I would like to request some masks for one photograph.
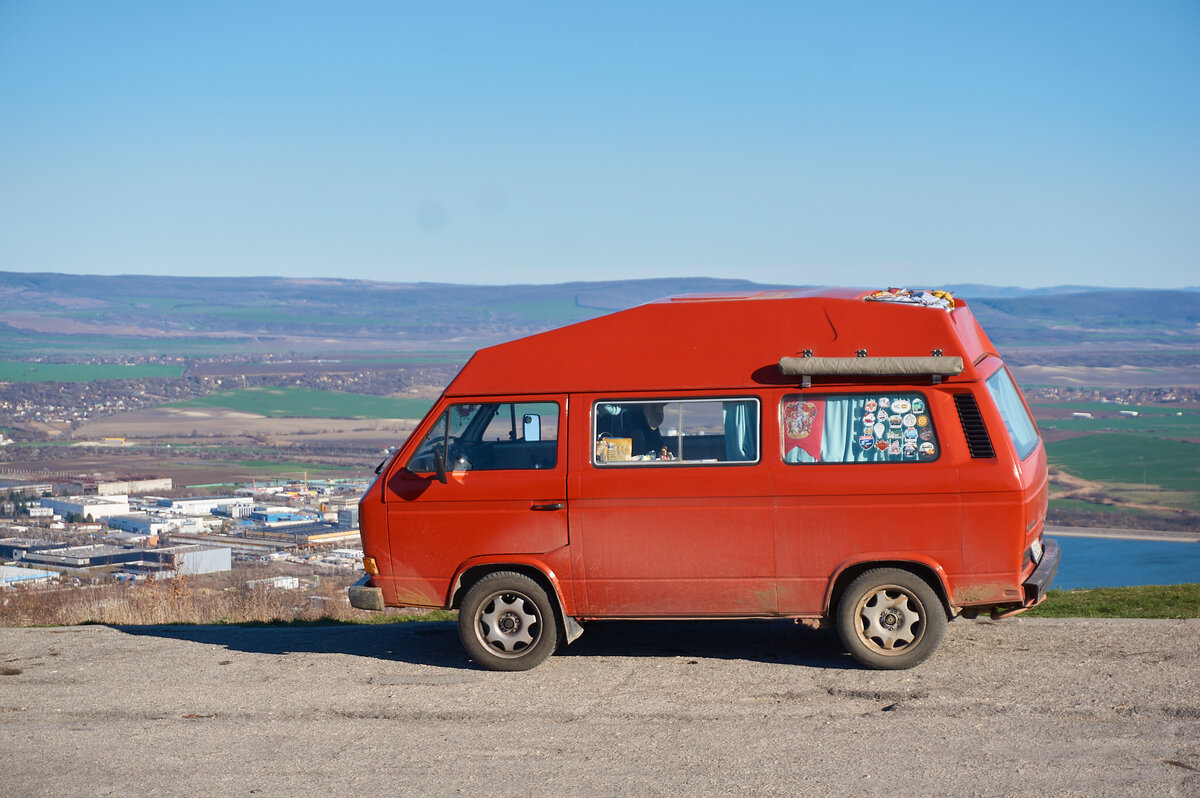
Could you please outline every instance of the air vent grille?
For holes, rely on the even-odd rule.
[[[966,393],[954,394],[954,399],[971,457],[976,458],[991,458],[996,456],[985,424],[973,394]]]

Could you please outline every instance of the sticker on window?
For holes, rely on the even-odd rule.
[[[829,396],[787,396],[780,407],[783,456],[787,463],[924,462],[938,458],[939,448],[925,398],[919,394],[892,392],[887,393]]]

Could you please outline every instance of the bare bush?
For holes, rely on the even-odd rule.
[[[308,591],[282,590],[244,584],[225,588],[203,586],[187,576],[136,583],[106,584],[66,588],[17,587],[0,593],[0,626],[74,625],[90,623],[111,625],[219,624],[381,620],[379,614],[353,609],[347,602],[343,586],[332,582]]]

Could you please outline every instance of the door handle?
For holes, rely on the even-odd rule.
[[[560,502],[555,503],[543,504],[535,504],[531,506],[531,509],[535,511],[555,511],[564,509],[565,505]]]

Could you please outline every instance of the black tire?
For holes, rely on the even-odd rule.
[[[837,615],[839,634],[846,650],[861,664],[876,669],[908,669],[924,661],[937,649],[945,633],[947,618],[944,608],[936,593],[925,580],[912,572],[898,568],[877,568],[865,572],[853,580],[843,593],[838,606]]]
[[[518,671],[530,669],[540,664],[552,655],[557,646],[559,634],[554,605],[546,591],[534,580],[523,574],[507,571],[490,573],[478,581],[466,593],[459,610],[459,630],[462,643],[471,659],[484,668],[500,671]]]

